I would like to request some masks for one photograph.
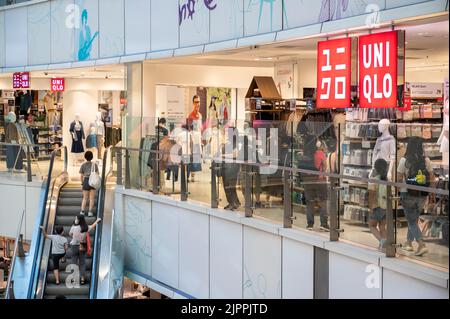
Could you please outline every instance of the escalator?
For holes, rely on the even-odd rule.
[[[79,277],[68,264],[77,262],[67,258],[65,263],[60,262],[60,285],[56,285],[55,277],[52,270],[54,265],[49,265],[46,277],[46,283],[43,295],[44,299],[54,299],[58,296],[64,296],[68,299],[89,299],[89,293],[92,265],[92,256],[86,256],[86,274],[85,279],[86,281],[84,285],[79,285]],[[76,216],[80,214],[80,210],[82,199],[82,191],[80,183],[68,183],[61,190],[59,196],[56,212],[54,228],[58,226],[63,226],[64,230],[64,236],[70,241],[69,231],[74,221]],[[89,226],[95,222],[96,217],[91,217],[86,216],[86,221]],[[95,248],[94,234],[90,233],[93,252]],[[92,213],[96,216],[96,207]],[[97,195],[95,208],[97,205],[98,193]]]
[[[63,295],[66,299],[97,299],[98,279],[103,223],[99,223],[95,229],[90,235],[92,246],[92,256],[86,256],[86,268],[85,285],[80,285],[78,266],[76,262],[67,257],[64,263],[60,261],[59,271],[60,275],[60,285],[56,285],[52,262],[49,258],[51,250],[51,241],[45,238],[39,228],[41,225],[45,228],[48,234],[52,234],[56,226],[62,226],[64,230],[64,235],[70,243],[69,231],[81,209],[82,193],[80,182],[70,181],[67,169],[67,148],[66,147],[53,152],[49,168],[48,178],[44,183],[40,206],[40,210],[35,224],[29,252],[24,257],[14,256],[10,276],[8,280],[6,299],[54,299]],[[105,204],[106,181],[111,169],[111,165],[108,161],[111,157],[110,147],[104,153],[101,175],[103,181],[97,193],[93,212],[95,217],[85,217],[88,225],[93,224],[97,217],[103,219],[103,215]],[[54,162],[58,151],[64,153],[64,164],[62,169],[58,168]]]

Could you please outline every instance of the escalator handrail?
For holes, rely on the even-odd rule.
[[[8,277],[8,279],[6,287],[6,292],[5,299],[11,299],[12,296],[10,295],[11,291],[12,275],[14,271],[15,263],[17,256],[18,244],[20,239],[20,235],[23,223],[25,213],[24,209],[19,224],[18,228],[14,247],[13,256],[11,264],[11,268]]]
[[[58,151],[64,150],[64,172],[67,173],[68,163],[68,156],[67,147],[63,146],[54,150],[51,155],[50,163],[45,187],[44,197],[44,201],[42,207],[40,211],[39,222],[36,226],[37,227],[43,226],[48,207],[47,207],[52,195],[50,191],[50,186],[54,184],[54,180],[58,177],[53,177],[53,169],[56,156]],[[30,274],[31,276],[29,283],[28,294],[27,298],[30,299],[34,297],[35,289],[37,286],[37,281],[39,278],[39,267],[42,256],[43,248],[45,242],[43,233],[39,231],[37,233],[34,255],[32,258],[32,269]]]
[[[95,232],[94,244],[95,243],[93,254],[91,276],[91,282],[89,294],[89,299],[97,299],[98,279],[99,265],[101,242],[103,225],[103,221],[97,225]],[[104,151],[103,160],[102,172],[101,181],[101,186],[99,190],[98,198],[97,203],[97,217],[103,220],[104,216],[104,206],[106,190],[106,186],[107,178],[110,172],[109,170],[107,173],[107,162],[108,156],[112,155],[110,146]],[[112,164],[110,168],[112,170]]]

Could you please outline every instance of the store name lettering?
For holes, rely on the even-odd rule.
[[[375,68],[374,69],[386,67],[390,67],[390,42],[386,42],[384,47],[382,43],[378,43],[366,45],[363,45],[363,65],[365,69]],[[393,81],[391,73],[386,73],[383,77],[382,84],[383,82],[382,89],[378,87],[378,74],[369,75],[365,75],[363,82],[363,91],[364,97],[372,104],[372,95],[374,99],[390,98],[392,94],[392,85]]]
[[[179,9],[179,25],[181,25],[184,20],[189,19],[193,20],[196,11],[195,10],[196,3],[202,0],[188,0],[186,3],[182,4],[180,2]],[[217,5],[216,0],[203,0],[205,7],[211,11],[215,9],[216,9]]]

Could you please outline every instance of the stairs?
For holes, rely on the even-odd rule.
[[[49,261],[49,271],[48,269],[44,295],[44,299],[55,299],[56,296],[60,295],[64,296],[68,299],[89,299],[89,292],[91,275],[92,261],[92,257],[86,256],[86,265],[85,284],[80,286],[72,285],[70,279],[74,278],[73,271],[66,273],[66,266],[77,263],[67,258],[65,263],[60,262],[60,266],[59,270],[60,276],[60,285],[56,285],[56,281],[51,266],[52,261]],[[69,183],[60,191],[54,227],[63,226],[64,230],[64,236],[70,241],[69,231],[76,217],[81,212],[82,194],[82,190],[79,183]],[[86,221],[89,226],[94,223],[97,217],[87,217],[86,212]],[[92,246],[94,250],[94,230],[90,235]],[[93,213],[96,216],[97,197],[96,197]],[[69,284],[65,283],[69,277]],[[75,280],[79,283],[79,277]]]

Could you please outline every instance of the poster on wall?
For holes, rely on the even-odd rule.
[[[99,35],[98,6],[98,1],[79,0],[75,0],[76,9],[74,14],[78,14],[79,18],[75,20],[75,57],[77,61],[84,61],[98,58],[98,39]]]
[[[411,88],[411,97],[414,98],[431,98],[429,99],[442,98],[443,96],[443,88],[442,83],[412,83],[410,84]]]
[[[291,99],[295,97],[294,85],[295,69],[295,64],[279,64],[281,65],[276,65],[275,70],[275,82],[278,90],[283,99]]]
[[[345,38],[318,42],[317,88],[317,108],[346,108],[351,107],[351,88],[352,66],[352,42],[351,38]]]
[[[207,88],[207,116],[206,127],[221,127],[225,126],[228,122],[231,116],[231,95],[232,89],[228,88]]]
[[[165,86],[166,92],[166,107],[167,105],[166,114],[163,116],[166,116],[169,123],[183,122],[187,118],[185,110],[185,102],[184,104],[185,96],[185,89],[175,86]]]

